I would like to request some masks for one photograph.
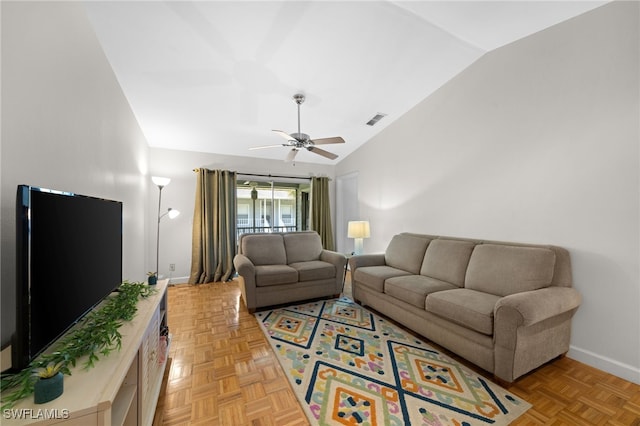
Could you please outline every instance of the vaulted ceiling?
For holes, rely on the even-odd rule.
[[[324,1],[144,1],[90,2],[86,3],[87,12],[107,57],[150,145],[156,147],[284,160],[290,148],[280,147],[251,151],[250,147],[286,143],[273,129],[297,133],[297,107],[291,96],[303,93],[307,100],[301,105],[300,130],[314,138],[342,136],[347,143],[321,147],[340,156],[334,161],[310,152],[299,153],[297,161],[335,164],[405,113],[487,52],[602,5],[605,1]],[[376,113],[386,115],[374,126],[365,125]]]

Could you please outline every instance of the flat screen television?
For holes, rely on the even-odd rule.
[[[12,339],[12,369],[20,371],[122,283],[122,202],[19,184],[17,189],[16,212],[16,331]]]

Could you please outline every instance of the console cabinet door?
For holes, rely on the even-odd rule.
[[[160,309],[158,308],[154,313],[143,338],[139,353],[140,367],[139,394],[140,408],[139,412],[141,416],[139,424],[144,425],[152,423],[155,408],[157,395],[153,395],[159,373],[161,375],[159,361],[159,339],[160,317]]]

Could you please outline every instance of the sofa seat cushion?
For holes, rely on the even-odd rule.
[[[257,265],[255,268],[255,278],[257,287],[296,283],[298,280],[298,271],[287,265]]]
[[[490,294],[464,288],[459,289],[448,290],[432,293],[427,296],[425,309],[427,311],[465,327],[486,335],[492,335],[494,327],[494,308],[497,302],[501,297]]]
[[[429,277],[418,275],[409,275],[407,276],[394,277],[386,280],[384,284],[384,293],[421,309],[425,309],[425,302],[427,295],[439,291],[454,289],[459,288],[452,284]]]
[[[336,278],[336,269],[334,265],[330,263],[318,260],[313,261],[291,263],[289,266],[298,272],[298,280],[302,282]]]
[[[480,244],[474,250],[470,259],[465,278],[465,288],[502,296],[539,289],[549,286],[552,280],[555,266],[555,254],[551,249],[540,247],[514,246],[490,244]]]
[[[385,280],[389,278],[408,275],[412,275],[408,272],[385,265],[380,265],[378,266],[370,266],[357,268],[354,274],[353,280],[364,286],[380,293],[383,293],[384,284]]]

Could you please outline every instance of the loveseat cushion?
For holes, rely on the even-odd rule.
[[[353,280],[364,286],[369,288],[377,292],[383,293],[384,283],[386,279],[399,276],[410,275],[409,272],[384,265],[379,266],[370,266],[357,268],[354,273]]]
[[[426,251],[420,272],[421,274],[454,284],[459,287],[463,286],[468,263],[476,243],[469,241],[457,240],[437,239],[430,242]]]
[[[323,249],[323,248],[320,236],[315,232],[298,232],[294,233],[284,234],[284,244],[286,252],[287,263],[289,264],[314,260],[318,260]]]
[[[259,265],[255,267],[255,272],[256,286],[261,287],[273,285],[296,283],[298,280],[298,272],[293,268],[287,265]]]
[[[252,261],[253,265],[286,265],[287,261],[283,237],[281,234],[258,234],[254,235],[243,235],[241,241],[241,252]]]
[[[418,274],[424,257],[425,252],[430,241],[430,239],[413,235],[405,234],[398,234],[393,237],[385,252],[385,264],[391,267],[409,272],[413,274]]]
[[[426,301],[425,310],[460,325],[486,335],[492,335],[494,327],[494,308],[497,302],[501,297],[490,294],[464,288],[451,289],[434,293],[428,295]]]
[[[313,261],[291,263],[289,266],[298,272],[298,280],[301,282],[318,280],[336,278],[336,269],[334,265],[330,263],[318,260]]]
[[[502,296],[539,289],[549,286],[553,277],[555,261],[555,253],[550,249],[544,248],[487,244],[477,245],[472,253],[467,270],[465,281],[465,288],[471,289]]]
[[[390,278],[384,282],[384,292],[388,295],[422,309],[425,309],[425,301],[428,294],[438,291],[453,289],[457,288],[455,285],[433,278],[420,275],[409,275]]]

